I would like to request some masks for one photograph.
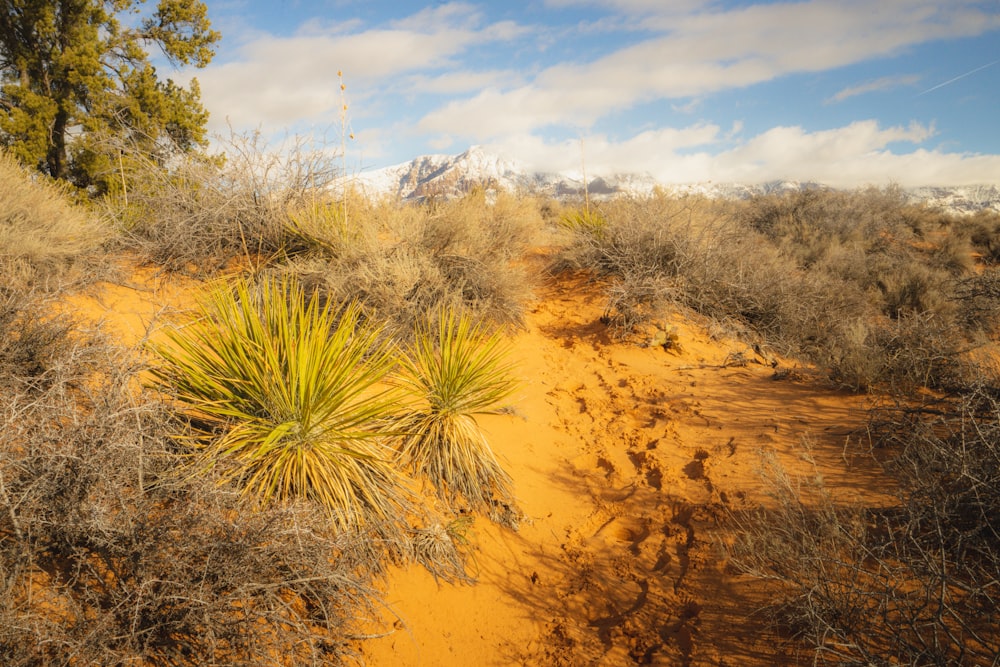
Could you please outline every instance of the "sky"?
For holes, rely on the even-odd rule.
[[[837,187],[1000,184],[1000,0],[808,0],[788,2],[733,0],[508,0],[500,2],[391,2],[379,0],[207,0],[209,19],[222,36],[209,67],[167,74],[179,83],[197,77],[213,134],[258,131],[274,145],[305,139],[339,152],[345,135],[345,164],[352,173],[372,171],[428,154],[457,154],[477,145],[539,171],[600,174],[647,173],[663,183],[814,181]]]

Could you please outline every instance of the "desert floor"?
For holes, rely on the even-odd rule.
[[[754,612],[767,601],[768,590],[726,564],[727,516],[768,501],[768,490],[759,475],[763,452],[771,452],[790,475],[807,483],[819,478],[840,502],[871,501],[885,485],[875,464],[860,453],[855,432],[865,422],[866,397],[835,391],[814,370],[758,353],[689,314],[676,313],[664,322],[678,329],[679,350],[643,344],[643,340],[615,341],[601,321],[604,305],[601,285],[576,275],[540,278],[522,330],[512,338],[512,354],[522,381],[508,413],[480,418],[513,480],[526,518],[516,533],[477,517],[472,532],[474,585],[439,582],[420,566],[392,570],[384,586],[385,607],[358,648],[368,665],[750,665],[807,664],[811,658],[788,639],[772,633]],[[163,314],[190,303],[195,282],[142,269],[127,280],[100,284],[73,299],[71,307],[133,344],[153,330]]]

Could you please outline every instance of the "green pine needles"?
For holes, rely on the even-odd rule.
[[[163,363],[152,371],[160,387],[186,407],[197,432],[192,441],[193,465],[201,472],[215,471],[260,503],[303,497],[325,506],[338,529],[356,529],[373,523],[384,526],[400,521],[408,512],[404,479],[394,469],[385,426],[398,408],[396,394],[383,383],[394,365],[393,353],[376,329],[360,322],[358,306],[351,304],[339,311],[314,296],[307,298],[296,280],[271,278],[254,287],[242,280],[231,289],[216,289],[202,307],[199,318],[184,327],[168,331],[166,342],[155,348]]]
[[[402,429],[405,433],[400,453],[403,464],[433,485],[439,496],[453,506],[464,501],[471,510],[487,513],[494,521],[515,527],[518,519],[511,478],[502,468],[475,418],[477,414],[498,412],[504,399],[510,396],[515,386],[500,332],[488,334],[466,314],[460,315],[449,309],[441,309],[435,323],[428,322],[419,330],[408,356],[402,362],[401,383],[417,401],[413,410],[404,420]]]

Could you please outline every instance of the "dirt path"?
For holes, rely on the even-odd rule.
[[[796,664],[795,651],[745,617],[758,604],[751,587],[727,570],[718,542],[724,510],[767,499],[757,474],[762,449],[772,450],[792,474],[818,474],[845,502],[879,487],[875,467],[845,457],[845,437],[863,418],[863,398],[829,390],[818,383],[775,378],[775,371],[742,343],[711,339],[701,327],[678,319],[681,352],[614,342],[600,321],[604,303],[597,287],[581,280],[565,280],[543,288],[513,349],[524,381],[512,416],[491,416],[482,420],[496,449],[505,459],[530,522],[514,534],[477,519],[478,583],[474,586],[439,585],[418,567],[392,573],[386,591],[399,628],[386,637],[364,643],[363,651],[370,665],[624,665],[749,665]],[[750,362],[732,366],[738,352]]]

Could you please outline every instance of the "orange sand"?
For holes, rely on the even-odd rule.
[[[677,316],[670,322],[680,332],[680,352],[613,341],[600,320],[604,304],[599,287],[577,278],[560,278],[538,289],[523,332],[513,339],[513,353],[523,380],[512,414],[480,419],[516,484],[521,507],[529,518],[516,533],[477,518],[474,528],[476,585],[439,584],[421,567],[393,570],[386,584],[384,617],[373,623],[372,634],[384,635],[357,643],[368,665],[761,665],[806,663],[808,658],[746,616],[761,604],[750,581],[729,572],[718,544],[724,535],[719,523],[726,510],[767,500],[757,473],[762,448],[772,450],[792,474],[819,474],[845,503],[884,487],[873,464],[845,455],[845,438],[864,418],[864,398],[830,390],[804,372],[782,379],[743,343],[711,336],[691,318]],[[129,285],[100,285],[91,295],[74,298],[72,307],[105,324],[130,344],[141,340],[159,313],[190,301],[190,284],[141,271]],[[748,364],[732,366],[734,353],[742,353]]]
[[[731,340],[711,340],[704,328],[679,317],[670,322],[680,330],[680,352],[612,341],[600,319],[604,305],[598,286],[566,278],[542,289],[513,348],[524,381],[512,415],[480,419],[516,483],[521,506],[530,520],[516,533],[476,520],[478,583],[473,586],[440,585],[418,567],[392,572],[385,593],[398,628],[388,636],[363,643],[364,658],[372,665],[752,665],[793,664],[805,659],[746,616],[760,604],[746,579],[726,572],[718,521],[726,510],[767,499],[757,474],[762,449],[771,449],[792,474],[818,474],[847,502],[864,489],[881,489],[874,466],[845,458],[845,436],[863,420],[863,398],[833,391],[814,381],[774,380],[775,370],[745,345]],[[752,362],[740,367],[726,365],[728,355],[742,352]]]

